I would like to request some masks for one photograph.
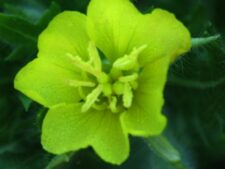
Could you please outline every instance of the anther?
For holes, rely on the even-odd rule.
[[[73,61],[72,63],[78,68],[81,70],[82,70],[91,74],[95,76],[96,77],[98,77],[99,73],[99,71],[94,68],[93,68],[91,64],[82,60],[79,56],[75,56],[69,53],[65,54]]]
[[[141,47],[137,48],[133,48],[133,49],[129,55],[125,55],[122,57],[117,59],[113,64],[113,68],[116,68],[120,70],[127,70],[136,69],[138,66],[138,57],[141,52],[148,46],[146,45],[142,45]]]
[[[126,83],[124,88],[123,97],[123,103],[124,107],[128,108],[131,107],[132,102],[133,98],[133,94],[131,86],[127,83]]]
[[[102,64],[101,59],[100,57],[97,49],[93,42],[90,42],[88,47],[88,51],[90,59],[91,64],[93,61],[94,66],[98,71],[102,71]]]
[[[109,96],[112,94],[112,88],[110,83],[106,83],[102,84],[103,88],[103,92],[104,96],[108,97]]]
[[[135,81],[138,77],[138,74],[137,73],[133,73],[133,74],[125,76],[121,76],[119,79],[120,82],[125,82],[123,83]]]
[[[102,85],[98,85],[86,98],[85,102],[82,107],[82,112],[84,112],[88,111],[93,104],[97,101],[99,96],[102,92]]]
[[[113,96],[110,101],[109,108],[110,106],[110,110],[114,113],[117,113],[118,112],[117,103],[117,98],[114,96]]]
[[[118,81],[114,83],[113,86],[113,92],[117,95],[122,95],[124,90],[124,83]]]

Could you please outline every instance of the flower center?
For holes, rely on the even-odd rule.
[[[111,67],[110,71],[107,73],[103,71],[104,60],[103,62],[95,45],[91,41],[88,48],[89,57],[89,61],[82,60],[80,56],[75,56],[69,53],[66,54],[72,61],[75,66],[81,70],[84,75],[85,81],[75,80],[70,83],[71,86],[78,87],[80,94],[83,99],[82,112],[85,112],[92,108],[100,110],[109,109],[114,113],[120,112],[127,108],[131,107],[133,98],[133,93],[136,88],[137,90],[138,84],[137,80],[140,71],[140,67],[138,61],[138,55],[148,46],[144,45],[138,48],[133,48],[130,54],[127,54],[122,57],[115,60]]]

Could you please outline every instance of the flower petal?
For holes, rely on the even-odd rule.
[[[76,73],[62,68],[53,64],[49,63],[44,59],[36,59],[26,65],[17,75],[14,82],[15,88],[34,100],[43,105],[49,107],[61,103],[73,103],[79,101],[80,97],[77,89],[69,85],[70,81],[79,77]]]
[[[87,34],[86,29],[86,16],[78,12],[66,11],[56,16],[50,23],[47,28],[43,31],[39,37],[38,44],[39,52],[38,57],[47,59],[55,64],[62,66],[67,69],[77,70],[77,69],[73,64],[71,60],[67,55],[68,53],[75,56],[79,55],[80,57],[87,58],[88,55],[87,52],[88,45],[90,41]]]
[[[96,123],[93,123],[98,121],[99,116],[93,116],[89,113],[81,113],[81,106],[78,102],[77,104],[64,104],[53,107],[48,111],[44,119],[42,127],[42,134],[41,138],[43,147],[48,151],[55,154],[60,154],[71,151],[77,150],[88,146],[91,138],[92,131],[95,127]]]
[[[112,62],[117,58],[122,56],[126,54],[127,48],[131,39],[137,24],[137,18],[141,15],[132,3],[127,0],[92,0],[89,5],[87,15],[89,20],[88,25],[88,31],[91,37],[95,42],[97,46],[106,56]]]
[[[171,61],[175,60],[178,56],[186,52],[190,49],[191,45],[191,37],[189,32],[185,26],[178,20],[176,18],[173,14],[165,10],[159,9],[155,9],[152,13],[144,15],[141,18],[137,28],[134,32],[132,42],[130,43],[131,47],[134,46],[141,46],[145,43],[148,47],[141,53],[140,60],[141,64],[144,64],[156,59],[167,56],[171,58]]]
[[[166,80],[167,72],[169,65],[169,57],[164,57],[155,62],[147,65],[143,70],[140,76],[139,81],[139,86],[136,90],[134,95],[134,99],[131,108],[126,112],[121,115],[121,121],[125,130],[131,134],[137,136],[142,136],[157,135],[161,133],[165,127],[166,123],[166,119],[161,113],[164,100],[163,99],[163,91]]]
[[[118,164],[118,165],[125,161],[128,157],[129,153],[129,142],[127,133],[125,133],[122,129],[119,117],[118,115],[108,111],[109,112],[105,112],[104,118],[101,123],[101,124],[98,129],[95,133],[92,144],[93,147],[99,156],[106,161],[114,164]]]
[[[63,105],[57,106],[50,109],[45,118],[43,123],[42,132],[42,144],[47,151],[57,154],[78,150],[78,149],[87,147],[89,145],[93,146],[94,149],[100,157],[106,161],[116,164],[120,164],[122,162],[128,157],[129,151],[128,137],[127,134],[124,134],[120,125],[119,117],[109,112],[100,112],[94,110],[90,112],[85,113],[81,113],[81,104],[65,104]]]
[[[146,14],[144,15],[139,12],[129,0],[92,0],[88,8],[88,30],[90,37],[94,40],[96,44],[103,52],[109,59],[112,62],[117,58],[122,56],[131,52],[134,47],[138,48],[144,45],[149,46],[141,53],[140,61],[142,65],[155,59],[165,56],[170,57],[172,62],[177,56],[186,52],[190,49],[191,43],[191,39],[189,31],[185,27],[182,23],[175,18],[173,14],[161,9],[156,9],[150,14]]]

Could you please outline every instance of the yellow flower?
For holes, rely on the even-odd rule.
[[[166,125],[166,119],[161,113],[163,102],[163,90],[169,65],[176,58],[190,49],[191,39],[188,30],[170,13],[161,9],[155,9],[151,14],[141,14],[129,0],[92,0],[88,7],[87,16],[78,12],[70,11],[63,12],[54,18],[40,36],[38,42],[39,53],[38,58],[27,64],[17,75],[15,81],[15,88],[39,103],[50,108],[44,120],[42,130],[42,145],[48,151],[55,154],[60,154],[91,146],[100,157],[106,161],[116,164],[122,163],[129,156],[129,144],[128,135],[141,136],[149,136],[161,134]]]

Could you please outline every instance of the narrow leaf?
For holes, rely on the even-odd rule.
[[[187,168],[183,163],[181,159],[181,156],[177,149],[173,146],[165,136],[161,135],[160,136],[152,137],[147,138],[146,141],[151,150],[164,160],[170,164],[170,165],[174,167],[174,169],[187,169]]]
[[[26,43],[36,43],[37,36],[38,34],[37,30],[34,25],[33,25],[26,21],[18,17],[4,14],[1,13],[0,16],[0,39],[9,43],[19,45],[17,44]]]
[[[55,168],[62,164],[66,162],[69,162],[70,158],[72,157],[74,153],[67,153],[69,154],[64,154],[56,156],[52,159],[46,167],[45,169],[57,169]]]
[[[201,46],[206,45],[213,42],[217,40],[222,36],[219,35],[216,35],[208,37],[192,38],[192,48],[196,48]]]
[[[44,29],[47,25],[53,18],[55,16],[59,13],[60,13],[61,10],[59,5],[57,3],[53,2],[52,2],[49,8],[49,9],[46,10],[40,19],[37,24],[40,30],[41,28],[41,30]]]

